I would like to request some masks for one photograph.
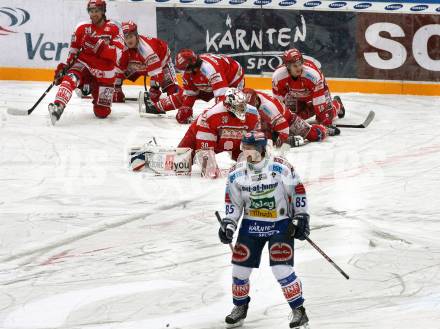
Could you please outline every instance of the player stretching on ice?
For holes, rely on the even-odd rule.
[[[143,36],[138,34],[137,26],[134,22],[131,21],[122,23],[122,28],[124,35],[125,43],[128,48],[124,50],[120,61],[119,72],[116,79],[115,87],[114,102],[125,102],[125,96],[122,90],[122,83],[125,78],[135,82],[141,76],[151,76],[150,82],[149,97],[154,102],[158,102],[161,94],[165,91],[169,96],[179,91],[176,75],[170,56],[170,50],[166,42],[160,39]],[[144,97],[143,92],[141,94],[142,100]]]
[[[283,53],[283,60],[284,64],[278,67],[273,74],[272,79],[272,87],[273,95],[279,99],[293,112],[305,120],[316,115],[317,122],[325,126],[332,126],[333,120],[337,117],[342,118],[345,114],[345,110],[339,97],[337,96],[332,100],[324,75],[316,66],[312,61],[304,59],[300,51],[296,49],[290,49]],[[339,129],[333,127],[335,135],[340,133]]]
[[[311,142],[322,141],[329,135],[331,136],[335,134],[335,128],[331,127],[326,127],[319,124],[310,124],[295,113],[293,113],[288,109],[276,98],[250,88],[244,88],[243,91],[247,98],[247,102],[251,105],[256,107],[260,114],[262,125],[262,129],[266,134],[266,138],[272,138],[278,147],[283,143],[287,143],[291,146],[299,146],[298,139],[294,136],[299,136]]]
[[[256,108],[246,103],[246,98],[242,91],[235,88],[228,88],[225,94],[225,99],[201,114],[190,126],[187,132],[178,147],[188,147],[197,150],[212,148],[215,153],[230,152],[232,159],[237,160],[240,153],[240,144],[243,133],[259,128],[260,117]]]
[[[55,124],[60,118],[76,87],[81,88],[83,84],[90,83],[92,92],[94,114],[99,118],[106,118],[111,112],[111,108],[114,89],[116,60],[121,54],[123,47],[122,33],[118,25],[106,18],[106,2],[103,0],[90,0],[87,6],[87,10],[90,16],[91,22],[84,22],[79,24],[73,34],[68,58],[66,64],[60,63],[57,68],[55,74],[55,84],[60,85],[54,102],[48,105],[48,109],[51,116],[52,123]]]
[[[222,243],[231,243],[240,219],[243,216],[232,258],[232,290],[234,307],[231,313],[226,317],[225,321],[230,328],[240,326],[246,317],[250,300],[249,293],[249,279],[253,268],[259,268],[262,250],[267,242],[268,244],[272,272],[280,284],[285,297],[292,310],[292,317],[289,328],[300,328],[308,323],[308,318],[305,311],[301,283],[294,271],[294,238],[304,240],[309,234],[309,216],[307,212],[307,201],[305,189],[294,169],[288,161],[279,157],[268,158],[265,151],[267,140],[262,132],[251,132],[245,134],[242,140],[242,148],[244,161],[238,163],[231,168],[227,181],[225,198],[226,216],[222,221],[219,231],[219,237]]]
[[[197,98],[208,102],[215,97],[217,103],[223,100],[225,93],[229,87],[243,89],[244,85],[244,72],[240,64],[230,57],[223,55],[206,54],[198,55],[189,49],[182,49],[177,53],[175,63],[178,70],[183,71],[183,93],[178,93],[163,99],[156,103],[145,101],[146,112],[153,113],[161,113],[172,110],[179,109],[175,119],[180,123],[190,123],[193,112],[192,108]]]

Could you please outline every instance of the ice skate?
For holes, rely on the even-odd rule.
[[[308,319],[305,308],[302,306],[298,307],[300,308],[294,309],[292,310],[290,324],[289,323],[290,328],[299,329],[307,329],[309,328],[308,323]]]
[[[249,303],[246,303],[246,304],[238,306],[234,306],[233,310],[231,312],[225,319],[226,324],[226,328],[234,328],[241,327],[247,315],[248,307]]]

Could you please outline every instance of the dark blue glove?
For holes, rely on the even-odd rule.
[[[221,226],[218,233],[220,240],[223,244],[228,244],[232,242],[233,238],[233,236],[237,227],[236,223],[232,219],[226,218],[224,218],[221,222]]]
[[[292,220],[293,223],[295,227],[294,231],[293,238],[301,240],[304,240],[309,236],[310,232],[309,221],[310,217],[308,214],[304,213],[299,213],[301,214],[296,214]]]

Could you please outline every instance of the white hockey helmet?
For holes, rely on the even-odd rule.
[[[225,108],[236,116],[239,120],[244,121],[246,116],[247,100],[245,94],[240,90],[236,88],[229,88],[225,93],[225,98],[223,102]]]

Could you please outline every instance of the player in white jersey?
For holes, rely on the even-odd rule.
[[[263,133],[252,131],[244,135],[242,141],[242,155],[243,161],[239,161],[229,172],[225,195],[226,217],[222,219],[219,237],[222,243],[231,243],[240,218],[242,220],[232,258],[233,268],[232,272],[233,280],[232,287],[234,308],[225,320],[229,328],[240,326],[246,317],[250,300],[249,293],[249,278],[253,268],[259,268],[262,250],[268,241],[270,263],[273,273],[280,284],[285,297],[292,310],[292,319],[290,323],[290,328],[303,328],[307,326],[308,320],[303,303],[302,288],[301,283],[294,271],[294,238],[303,240],[310,234],[306,194],[304,186],[290,163],[285,159],[278,157],[267,157],[265,149],[267,141]]]

